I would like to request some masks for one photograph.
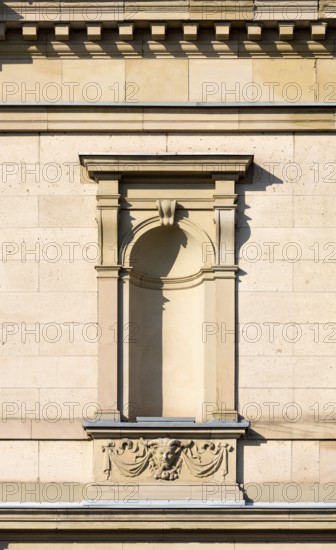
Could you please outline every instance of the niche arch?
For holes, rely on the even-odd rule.
[[[203,274],[211,270],[215,257],[215,247],[207,232],[189,220],[177,215],[175,222],[172,226],[166,227],[162,225],[159,217],[155,216],[139,224],[135,228],[128,232],[120,247],[119,264],[130,271],[132,279],[143,286],[156,287],[170,286],[175,288],[193,286],[202,282]]]

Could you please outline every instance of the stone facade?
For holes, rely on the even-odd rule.
[[[336,251],[335,53],[336,4],[331,0],[302,0],[294,3],[270,0],[147,2],[2,2],[0,29],[1,332],[0,445],[0,550],[54,549],[181,550],[246,550],[264,548],[332,549],[334,545],[336,513],[335,368],[336,288],[334,280]]]

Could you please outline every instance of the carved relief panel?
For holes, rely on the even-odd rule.
[[[235,449],[228,443],[220,441],[206,441],[184,440],[165,438],[159,438],[151,440],[145,440],[141,438],[137,440],[125,438],[116,442],[112,441],[102,447],[105,457],[104,471],[107,480],[119,480],[123,477],[128,478],[150,478],[171,481],[175,480],[213,478],[225,480],[228,470],[228,453]],[[214,476],[218,472],[220,476]]]

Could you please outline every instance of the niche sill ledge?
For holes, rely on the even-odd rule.
[[[231,420],[223,421],[215,419],[205,422],[197,422],[192,418],[167,418],[139,417],[136,422],[122,422],[111,419],[99,419],[90,421],[86,420],[83,423],[83,427],[88,435],[94,439],[99,439],[127,437],[144,437],[148,436],[153,437],[190,437],[194,439],[215,438],[228,437],[236,439],[245,434],[250,425],[249,421],[243,420],[235,421]]]

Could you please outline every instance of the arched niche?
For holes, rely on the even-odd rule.
[[[98,183],[97,214],[101,258],[98,267],[98,317],[103,336],[98,344],[98,400],[105,418],[128,420],[138,416],[195,416],[198,422],[212,418],[237,420],[235,356],[235,280],[238,267],[235,263],[235,214],[237,197],[235,186],[241,176],[246,174],[254,156],[248,154],[184,154],[84,154],[79,157],[88,177]]]
[[[162,226],[157,217],[129,233],[122,249],[122,261],[127,265],[128,283],[122,286],[122,302],[129,310],[125,312],[134,337],[123,343],[124,357],[128,356],[128,389],[124,392],[130,400],[129,419],[133,416],[178,417],[185,416],[200,417],[202,408],[204,377],[204,353],[202,339],[202,328],[204,305],[204,295],[203,276],[209,269],[209,255],[204,256],[204,243],[211,243],[209,236],[199,228],[187,220],[179,219],[171,226]]]

